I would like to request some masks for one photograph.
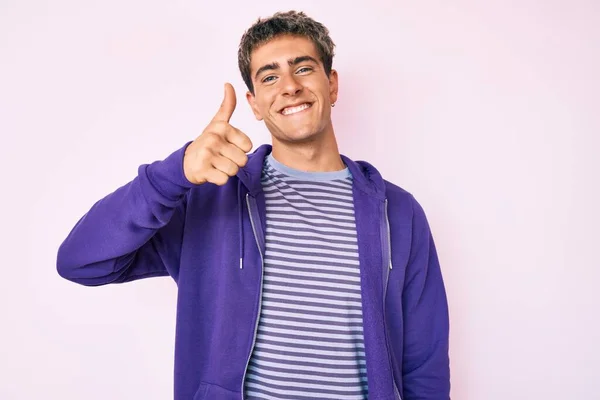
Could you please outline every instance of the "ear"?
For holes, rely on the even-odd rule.
[[[333,103],[332,104],[336,102],[338,98],[338,74],[336,70],[332,69],[330,73],[329,80],[329,91],[330,103]]]
[[[249,91],[247,91],[246,96],[246,98],[254,114],[256,119],[259,121],[263,120],[263,118],[256,103],[256,100],[254,95]]]

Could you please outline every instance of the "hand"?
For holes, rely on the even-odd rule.
[[[245,165],[248,159],[247,154],[253,147],[251,140],[247,135],[229,124],[230,119],[236,107],[236,95],[232,84],[226,83],[223,101],[218,111],[201,135],[192,142],[187,148],[184,156],[183,165],[185,177],[192,183],[199,184],[209,182],[220,186],[226,184],[229,178],[236,175],[239,169]]]

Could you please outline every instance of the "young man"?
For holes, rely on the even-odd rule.
[[[250,154],[253,145],[245,134],[228,123],[237,103],[233,87],[226,83],[223,104],[200,136],[163,160],[141,166],[135,179],[97,202],[76,225],[58,251],[58,273],[66,279],[88,286],[127,282],[148,277],[170,275],[178,285],[175,367],[175,400],[304,399],[449,400],[448,315],[446,295],[432,236],[423,210],[410,193],[384,180],[373,166],[365,162],[355,162],[339,154],[330,116],[338,94],[338,74],[332,67],[334,45],[325,27],[302,13],[287,12],[257,22],[243,35],[239,50],[239,68],[248,89],[246,98],[257,119],[264,121],[272,135],[272,145],[263,145]]]

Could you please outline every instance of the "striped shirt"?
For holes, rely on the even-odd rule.
[[[266,199],[266,249],[264,260],[262,304],[255,347],[249,363],[245,384],[246,399],[315,399],[362,400],[368,398],[368,392],[363,334],[360,274],[352,191],[352,177],[348,169],[340,171],[308,173],[291,169],[281,164],[270,155],[264,163],[262,183]]]

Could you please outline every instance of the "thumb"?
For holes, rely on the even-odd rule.
[[[224,97],[220,107],[213,119],[213,121],[218,121],[229,122],[230,119],[235,109],[236,105],[236,96],[235,91],[233,87],[230,83],[226,83],[224,90]]]

